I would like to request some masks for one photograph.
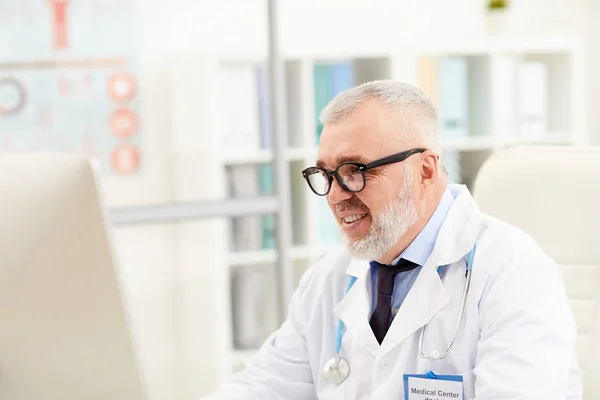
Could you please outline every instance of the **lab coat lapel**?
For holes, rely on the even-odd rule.
[[[371,283],[369,271],[369,262],[362,260],[352,260],[347,270],[347,277],[353,276],[357,278],[353,286],[337,305],[334,309],[334,313],[342,320],[345,325],[345,330],[350,331],[355,335],[357,339],[356,343],[374,356],[379,349],[379,345],[372,333],[369,323],[371,307],[372,303],[371,298],[371,291],[370,287]]]
[[[433,260],[430,258],[419,273],[412,287],[401,306],[392,323],[383,341],[380,349],[377,355],[377,359],[381,357],[429,322],[449,301],[449,297],[437,272],[437,267],[433,264]]]

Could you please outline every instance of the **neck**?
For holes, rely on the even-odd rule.
[[[442,198],[446,188],[440,185],[436,187],[425,197],[416,202],[418,218],[416,223],[411,226],[395,245],[391,248],[381,257],[377,261],[383,264],[391,264],[410,244],[419,234],[428,222],[438,206]]]

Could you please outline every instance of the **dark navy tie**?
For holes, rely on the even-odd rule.
[[[395,266],[381,264],[373,261],[372,264],[377,265],[377,305],[370,319],[370,325],[377,340],[381,345],[389,327],[389,320],[391,308],[391,300],[393,292],[395,278],[398,273],[411,270],[419,265],[405,259],[401,259]]]

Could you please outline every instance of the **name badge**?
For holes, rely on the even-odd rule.
[[[414,374],[404,374],[405,400],[463,400],[463,378],[459,375],[437,375],[430,371],[429,373],[424,375]]]

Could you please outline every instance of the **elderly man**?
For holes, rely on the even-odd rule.
[[[480,212],[465,186],[449,184],[442,166],[443,156],[438,139],[438,118],[430,100],[415,86],[389,81],[374,81],[355,87],[337,96],[322,112],[323,127],[317,164],[302,173],[313,193],[325,197],[343,233],[345,247],[323,258],[305,274],[290,303],[288,320],[270,336],[246,370],[238,374],[209,399],[476,399],[582,399],[581,381],[575,349],[576,328],[557,265],[523,232]]]

